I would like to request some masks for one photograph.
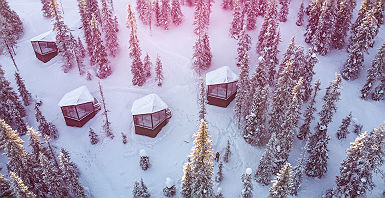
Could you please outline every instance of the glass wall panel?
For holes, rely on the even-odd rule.
[[[135,125],[137,125],[142,126],[143,124],[142,117],[139,115],[134,115],[134,119]]]
[[[65,106],[67,107],[62,107],[62,109],[64,116],[75,119],[78,119],[75,108],[74,106]]]
[[[221,98],[226,98],[226,84],[218,84],[217,87],[218,87],[218,91],[217,96]]]
[[[150,128],[152,128],[151,115],[149,114],[145,115],[141,115],[143,120],[143,126]]]
[[[85,103],[83,104],[77,105],[77,111],[80,119],[81,119],[86,116],[93,112],[93,104],[91,103]]]
[[[42,50],[42,54],[45,54],[56,51],[56,47],[54,43],[52,42],[39,42],[41,50]]]
[[[33,43],[32,41],[32,44],[34,51],[40,54],[41,54],[41,52],[38,42],[34,41]]]
[[[208,95],[215,96],[217,95],[218,90],[216,85],[211,85],[209,86],[208,87]]]

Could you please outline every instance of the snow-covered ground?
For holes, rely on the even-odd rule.
[[[131,61],[128,55],[128,46],[129,32],[125,25],[127,11],[126,6],[129,1],[135,9],[135,0],[113,0],[120,27],[119,37],[120,53],[118,57],[111,60],[113,72],[111,76],[101,82],[103,86],[107,105],[115,136],[113,140],[105,136],[101,129],[103,118],[100,112],[82,128],[67,127],[57,104],[64,94],[82,85],[86,85],[94,96],[100,99],[96,77],[91,82],[79,75],[76,69],[64,74],[61,69],[60,56],[56,57],[47,63],[43,63],[36,58],[29,40],[35,36],[51,29],[51,20],[42,17],[40,0],[10,0],[10,5],[19,15],[23,22],[25,33],[18,43],[16,60],[27,87],[32,94],[43,101],[41,109],[46,118],[58,127],[61,137],[52,143],[59,148],[63,147],[69,151],[73,160],[79,167],[82,174],[81,181],[93,197],[132,197],[133,182],[142,178],[153,197],[163,197],[162,190],[165,186],[166,177],[172,178],[176,183],[179,192],[183,172],[182,168],[193,145],[193,135],[198,129],[198,77],[191,68],[192,47],[196,39],[193,33],[193,8],[183,6],[182,10],[185,16],[183,24],[178,27],[172,26],[168,32],[154,26],[151,31],[138,20],[138,36],[143,54],[149,53],[153,62],[158,54],[162,58],[165,78],[163,87],[158,87],[152,79],[142,87],[132,86],[130,69]],[[345,157],[345,151],[357,135],[349,134],[347,138],[341,141],[336,138],[335,134],[343,118],[351,111],[359,124],[363,124],[363,130],[371,130],[385,121],[385,102],[364,101],[359,98],[359,91],[365,80],[366,70],[359,79],[351,82],[343,81],[343,88],[337,111],[327,133],[332,137],[328,147],[329,151],[328,172],[322,179],[305,178],[298,197],[320,197],[325,190],[335,185],[335,176],[339,174],[339,164]],[[233,154],[229,163],[223,166],[224,180],[214,188],[221,186],[224,197],[238,197],[241,190],[241,175],[249,166],[255,171],[264,149],[253,147],[245,143],[233,121],[233,103],[227,108],[207,106],[207,118],[215,152],[224,153],[226,142],[229,138]],[[135,134],[130,110],[134,100],[150,93],[156,93],[167,103],[173,113],[173,117],[156,138],[149,138]],[[239,74],[239,69],[235,66],[236,48],[236,41],[229,36],[228,32],[233,14],[220,8],[221,1],[217,0],[214,5],[209,30],[213,59],[210,71],[225,65],[229,66]],[[321,79],[321,89],[316,106],[320,110],[325,89],[334,78],[334,74],[339,71],[347,58],[345,50],[332,50],[326,57],[319,56],[320,61],[315,68],[315,79]],[[304,26],[299,27],[294,24],[301,1],[292,1],[287,23],[280,23],[281,39],[279,46],[281,57],[290,41],[294,35],[298,44],[308,47],[303,38]],[[61,0],[65,21],[74,31],[74,35],[82,35],[82,30],[78,29],[80,17],[76,0]],[[372,59],[385,39],[385,31],[382,25],[373,48],[369,50],[369,55],[365,55],[365,67],[368,68]],[[251,72],[253,74],[258,56],[255,52],[255,43],[263,18],[259,17],[257,21],[257,30],[248,32],[254,40],[250,54]],[[10,59],[1,55],[0,62],[4,69],[7,77],[15,88],[13,73],[15,69]],[[151,167],[148,171],[142,171],[139,165],[139,152],[143,148],[150,157]],[[384,189],[384,180],[377,176],[373,179],[377,186],[373,191],[367,193],[368,197],[381,197]],[[296,140],[289,160],[294,166],[305,142]],[[269,187],[254,182],[254,197],[267,197]],[[91,146],[88,135],[89,126],[93,128],[102,140],[97,144]],[[36,128],[33,107],[28,107],[27,123]],[[122,144],[121,132],[128,135],[128,144]],[[0,162],[5,164],[5,159],[1,157]],[[215,163],[215,173],[219,164]]]

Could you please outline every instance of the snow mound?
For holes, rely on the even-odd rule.
[[[220,187],[218,187],[217,192],[218,194],[222,192],[222,188]]]
[[[58,104],[60,107],[67,106],[76,105],[94,101],[94,98],[90,93],[87,87],[86,86],[82,86],[80,87],[75,89],[65,94],[59,102]]]
[[[147,154],[145,150],[143,149],[142,148],[139,152],[140,157],[148,156],[147,155]]]
[[[224,66],[222,67],[207,73],[206,76],[206,85],[212,85],[228,83],[234,82],[238,80],[238,76],[227,66]]]
[[[264,59],[261,55],[258,59],[258,62],[262,62]]]
[[[166,180],[165,185],[166,183],[167,188],[172,188],[170,187],[174,186],[174,182],[171,178],[167,177]]]
[[[246,174],[251,175],[252,173],[252,169],[251,168],[247,168],[246,170]]]
[[[131,111],[132,115],[148,114],[151,113],[157,112],[161,110],[166,109],[169,107],[167,105],[158,95],[154,94],[151,94],[147,95],[134,101]]]

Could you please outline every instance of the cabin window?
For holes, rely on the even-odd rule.
[[[152,128],[151,115],[152,114],[146,114],[144,115],[135,115],[134,118],[135,116],[135,121],[136,125],[141,126],[147,128]]]
[[[32,44],[34,51],[40,54],[41,54],[41,52],[38,42],[34,41],[33,43],[32,41]]]
[[[79,119],[81,119],[93,112],[93,104],[89,102],[90,103],[86,103],[82,104],[76,106],[79,117]]]
[[[63,114],[66,118],[67,117],[74,119],[78,119],[78,118],[75,107],[73,106],[64,106],[66,107],[62,107]]]
[[[228,85],[224,84],[220,84],[216,85],[210,85],[208,88],[208,95],[215,97],[224,98],[226,98],[226,92],[227,88],[225,87]]]
[[[162,110],[157,112],[153,114],[152,113],[153,120],[153,124],[154,128],[160,124],[165,118],[166,117],[165,112],[165,110]]]
[[[227,95],[227,99],[229,97],[236,92],[236,82],[233,82],[228,84]]]
[[[41,48],[42,54],[45,54],[50,53],[56,51],[56,44],[53,42],[40,42],[40,46]]]

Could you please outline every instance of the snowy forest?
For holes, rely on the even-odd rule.
[[[205,198],[241,197],[268,197],[272,198],[301,197],[343,198],[348,197],[385,197],[385,0],[119,0],[0,0],[0,197],[13,198],[35,198],[130,197],[139,198],[162,197]]]

